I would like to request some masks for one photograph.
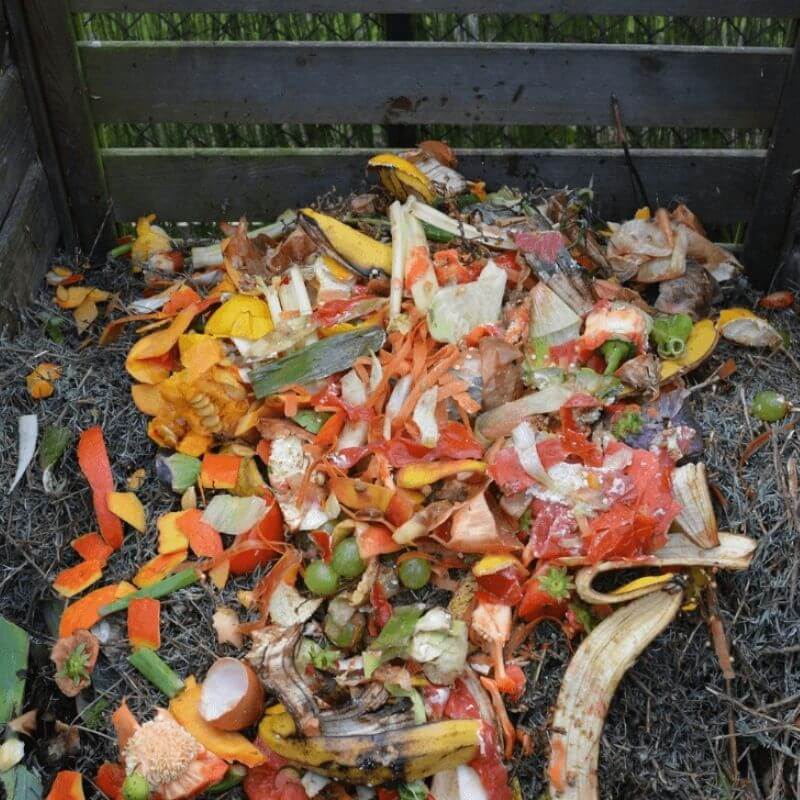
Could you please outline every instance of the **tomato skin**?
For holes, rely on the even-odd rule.
[[[488,601],[505,605],[515,606],[519,603],[523,596],[518,572],[512,565],[489,575],[484,575],[476,578],[477,582],[481,589],[490,594],[493,598]]]
[[[414,512],[416,506],[413,499],[405,489],[398,488],[392,498],[386,510],[385,515],[386,520],[394,526],[398,527],[410,519]]]
[[[378,580],[373,585],[370,594],[370,603],[373,609],[368,622],[369,630],[371,635],[377,636],[391,616],[393,612],[393,607],[387,598],[383,587]]]
[[[469,763],[479,776],[482,784],[489,800],[513,800],[513,793],[508,784],[508,774],[502,759],[495,729],[491,724],[484,722],[481,731],[481,743],[479,755]]]
[[[444,717],[448,719],[476,719],[480,718],[480,712],[477,704],[467,686],[461,679],[457,679],[451,690],[450,695],[444,709]]]
[[[441,427],[436,447],[428,448],[416,441],[400,436],[396,436],[380,445],[381,452],[385,455],[391,466],[397,468],[422,461],[480,458],[483,452],[481,446],[463,424],[452,421]]]
[[[309,800],[303,786],[296,777],[296,774],[286,769],[276,769],[274,765],[268,762],[248,771],[243,783],[244,792],[249,800]]]
[[[514,447],[506,446],[497,452],[492,459],[488,467],[487,472],[504,494],[515,494],[535,485],[535,480],[524,470]]]
[[[539,566],[532,577],[527,581],[524,587],[524,595],[518,609],[519,616],[527,621],[533,621],[546,617],[560,618],[568,608],[568,604],[564,601],[559,601],[546,591],[540,588],[538,576],[544,574],[550,569],[550,565],[545,563]]]
[[[120,764],[116,763],[104,762],[98,769],[95,778],[95,783],[102,793],[112,800],[123,800],[122,787],[126,777],[125,770]]]
[[[284,529],[282,515],[278,504],[273,498],[271,507],[263,519],[251,530],[237,538],[237,542],[253,542],[265,546],[245,550],[230,559],[230,572],[236,575],[247,574],[274,559],[279,551],[274,545],[284,542]]]
[[[314,310],[313,316],[314,320],[322,327],[328,327],[333,325],[342,320],[350,311],[354,307],[368,299],[368,295],[360,294],[346,299],[332,300],[326,302]]]

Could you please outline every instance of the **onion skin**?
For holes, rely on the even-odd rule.
[[[253,724],[262,716],[264,707],[264,691],[260,680],[254,670],[248,663],[231,658],[220,658],[215,661],[210,668],[206,676],[206,681],[201,690],[201,705],[203,693],[207,691],[208,677],[215,668],[221,666],[230,661],[236,661],[242,669],[246,671],[248,682],[246,690],[234,707],[214,719],[208,719],[200,712],[204,720],[217,729],[225,731],[239,731]]]

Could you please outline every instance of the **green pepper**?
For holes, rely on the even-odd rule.
[[[612,434],[619,440],[624,440],[627,436],[641,433],[643,426],[643,419],[641,415],[638,411],[624,411],[612,425]]]
[[[629,359],[635,354],[636,350],[635,346],[631,343],[621,339],[609,339],[601,346],[600,350],[606,362],[606,367],[603,375],[612,375],[619,367],[623,362]]]
[[[693,321],[687,314],[677,314],[673,316],[658,317],[654,322],[651,334],[653,341],[656,345],[659,356],[663,358],[678,358],[684,353],[687,341],[693,329]]]

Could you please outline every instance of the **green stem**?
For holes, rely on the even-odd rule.
[[[127,608],[132,600],[142,598],[159,598],[197,582],[199,574],[194,568],[190,567],[152,584],[102,607],[99,614],[103,617]]]
[[[630,343],[620,339],[609,339],[602,345],[601,350],[606,362],[606,367],[603,375],[611,375],[618,369],[622,362],[628,359],[632,355],[634,348]]]
[[[130,252],[131,252],[133,246],[133,242],[128,242],[119,245],[108,252],[108,259],[117,258]]]
[[[142,648],[132,653],[128,658],[128,662],[163,693],[169,697],[173,697],[184,688],[184,682],[154,651],[147,648]]]

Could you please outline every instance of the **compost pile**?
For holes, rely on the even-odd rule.
[[[410,153],[375,156],[367,165],[381,185],[347,198],[329,197],[260,229],[222,224],[225,240],[191,248],[144,217],[103,268],[56,266],[40,299],[20,316],[17,337],[4,340],[3,479],[7,488],[0,609],[1,780],[9,797],[175,799],[198,795],[331,800],[509,800],[521,797],[795,797],[798,728],[797,455],[792,394],[800,368],[791,351],[798,328],[791,291],[754,297],[734,256],[711,242],[689,208],[643,209],[619,225],[593,217],[587,192],[488,187],[463,177],[447,145],[429,141]]]

